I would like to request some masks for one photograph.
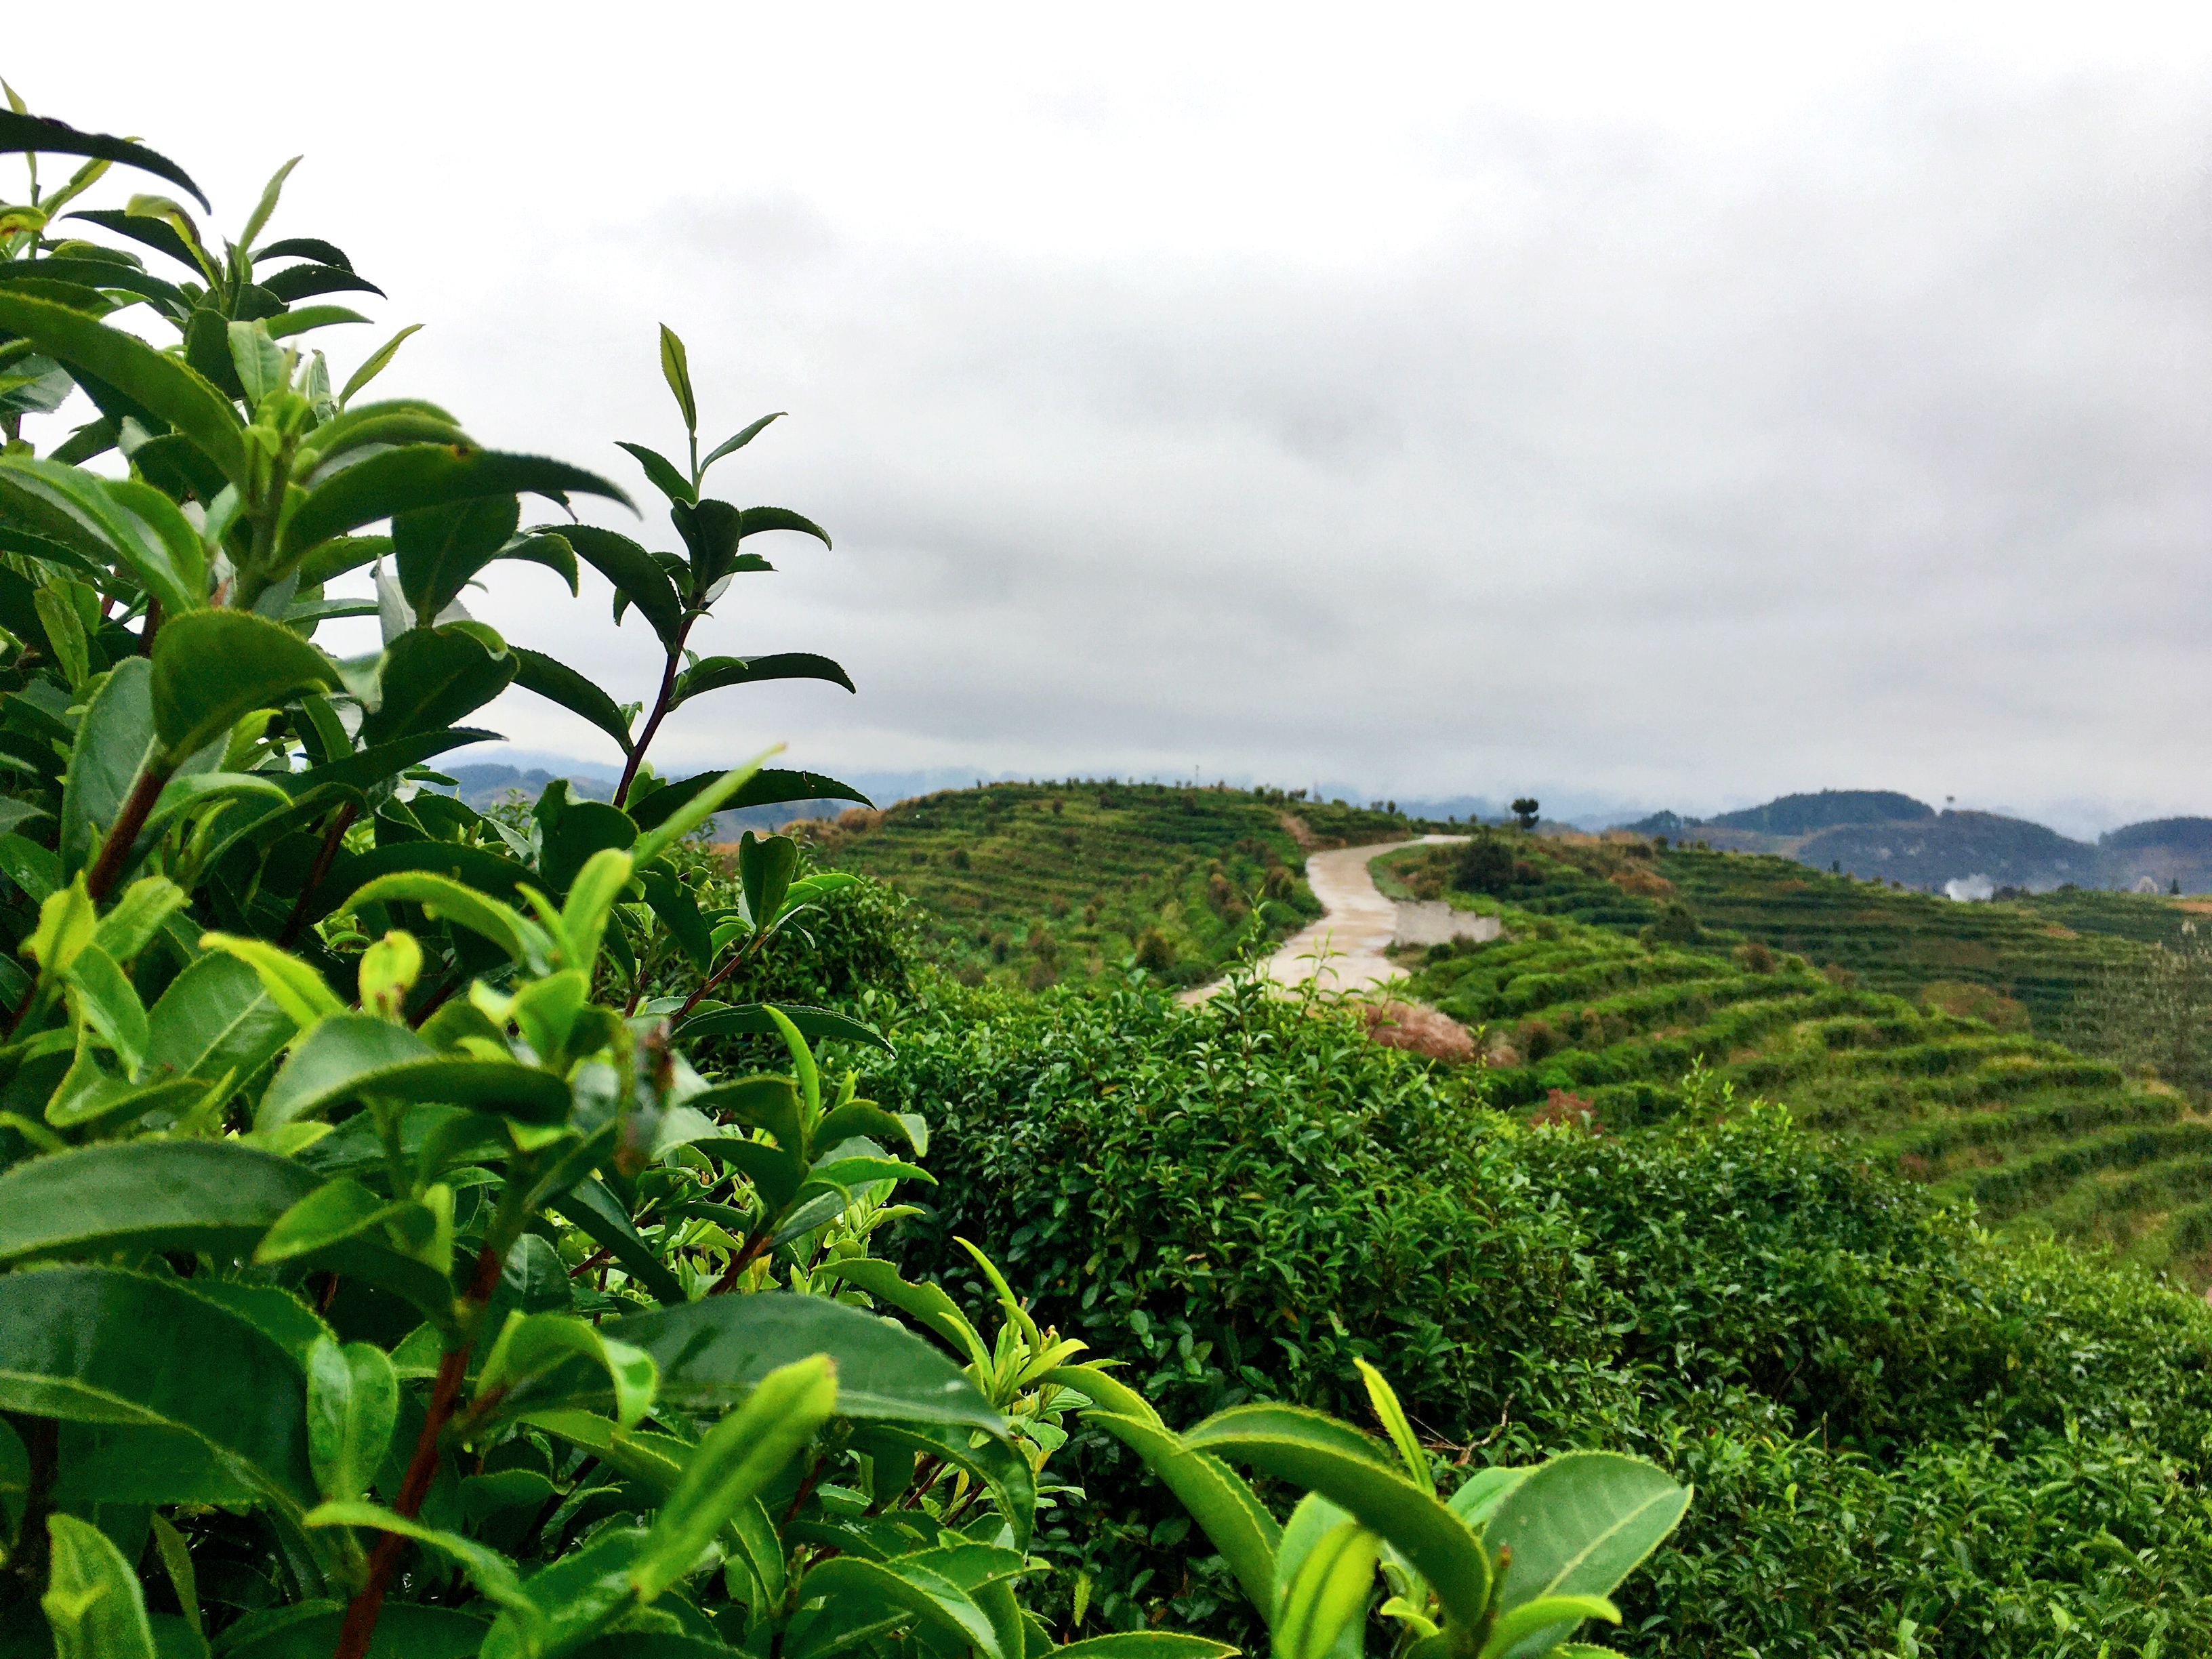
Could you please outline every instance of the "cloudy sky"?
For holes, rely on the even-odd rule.
[[[653,357],[657,321],[686,336],[711,439],[771,409],[791,416],[714,477],[720,493],[817,517],[836,550],[786,536],[710,627],[709,650],[823,650],[853,671],[860,696],[811,684],[723,694],[678,715],[663,760],[689,771],[787,738],[794,763],[850,772],[1181,774],[1333,785],[1401,798],[1536,792],[1561,806],[1713,809],[1818,787],[1884,787],[2036,814],[2078,833],[2163,811],[2212,812],[2212,602],[2204,576],[2212,515],[2212,10],[2195,9],[1803,8],[455,6],[264,20],[182,31],[147,9],[139,51],[91,53],[59,7],[9,20],[3,72],[42,113],[146,137],[193,171],[234,228],[276,163],[305,149],[276,229],[336,240],[390,295],[372,329],[325,334],[343,370],[400,322],[426,323],[382,384],[446,402],[488,444],[542,450],[641,483],[612,440],[681,441]],[[638,699],[658,676],[646,632],[606,626],[606,591],[519,568],[472,602],[481,617]],[[491,718],[520,747],[605,760],[603,737],[520,692]]]

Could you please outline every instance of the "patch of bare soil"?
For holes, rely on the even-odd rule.
[[[1309,853],[1335,849],[1346,844],[1340,838],[1322,836],[1316,834],[1301,817],[1291,813],[1282,813],[1279,817],[1280,825],[1293,839],[1302,852]]]
[[[1370,1038],[1382,1044],[1416,1053],[1430,1058],[1460,1063],[1473,1060],[1476,1052],[1472,1035],[1466,1027],[1433,1008],[1389,999],[1365,1008],[1364,1017]]]

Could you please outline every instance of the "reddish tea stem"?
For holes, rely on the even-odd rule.
[[[392,1507],[397,1515],[410,1520],[418,1514],[436,1469],[440,1438],[453,1412],[472,1345],[465,1342],[443,1353],[421,1431],[402,1486]],[[387,1588],[409,1540],[396,1534],[382,1533],[371,1553],[368,1583],[349,1605],[333,1659],[364,1659]],[[488,1247],[480,1251],[465,1299],[470,1309],[480,1311],[498,1281],[501,1262]]]

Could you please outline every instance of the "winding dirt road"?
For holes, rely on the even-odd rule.
[[[1285,940],[1263,965],[1264,977],[1287,987],[1317,979],[1325,989],[1356,993],[1404,974],[1383,955],[1397,928],[1395,904],[1377,890],[1367,866],[1372,859],[1414,845],[1456,842],[1465,837],[1431,835],[1404,841],[1351,847],[1309,854],[1304,872],[1310,890],[1325,908],[1324,916]],[[1213,994],[1220,981],[1179,993],[1178,1000],[1193,1004]]]

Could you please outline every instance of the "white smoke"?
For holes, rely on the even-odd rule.
[[[1945,883],[1943,890],[1951,900],[1962,902],[1990,900],[1996,889],[1991,880],[1982,874],[1974,874],[1963,878],[1954,878]]]

